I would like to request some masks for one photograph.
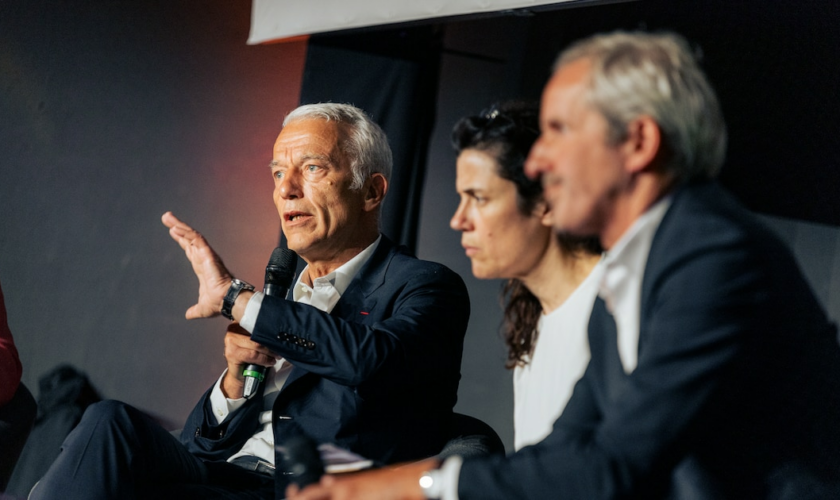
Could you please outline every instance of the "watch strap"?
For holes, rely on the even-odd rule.
[[[232,310],[236,300],[239,295],[243,290],[254,291],[255,287],[247,282],[234,278],[223,300],[221,312],[222,316],[232,321],[233,321]]]

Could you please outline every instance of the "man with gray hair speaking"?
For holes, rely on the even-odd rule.
[[[510,456],[471,460],[426,461],[393,471],[378,471],[354,478],[328,477],[299,494],[290,488],[290,499],[458,499],[462,500],[664,498],[721,499],[791,499],[840,498],[840,354],[834,325],[829,322],[785,245],[712,180],[723,161],[727,133],[716,98],[683,38],[669,34],[616,33],[584,39],[561,54],[541,99],[541,134],[526,163],[526,174],[541,177],[556,231],[598,236],[605,250],[605,272],[589,323],[591,362],[549,437]]]
[[[274,184],[274,199],[288,245],[307,263],[292,291],[293,301],[254,291],[254,287],[234,278],[203,237],[168,211],[162,220],[186,254],[199,280],[199,301],[186,312],[187,319],[224,315],[233,321],[224,340],[228,369],[193,409],[178,440],[129,406],[112,400],[92,406],[65,442],[60,456],[31,494],[33,499],[164,498],[283,498],[288,478],[274,447],[302,434],[319,443],[331,443],[383,464],[439,454],[446,442],[460,375],[462,345],[470,311],[466,287],[458,275],[441,265],[417,259],[379,233],[379,212],[388,187],[392,159],[384,132],[359,109],[345,104],[304,105],[289,114],[274,146],[271,173]],[[260,397],[244,398],[243,368],[250,364],[271,367]]]

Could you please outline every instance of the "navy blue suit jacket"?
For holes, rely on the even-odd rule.
[[[717,498],[833,498],[830,484],[840,476],[840,355],[834,326],[829,322],[786,247],[713,182],[678,189],[654,237],[643,276],[637,369],[628,375],[623,371],[617,351],[615,325],[601,300],[597,300],[590,319],[591,362],[551,434],[544,441],[506,458],[464,463],[459,484],[460,500],[482,499]]]
[[[287,359],[294,367],[273,406],[275,444],[280,444],[301,431],[317,441],[333,443],[385,464],[438,454],[447,440],[447,425],[457,397],[463,341],[469,317],[469,298],[461,277],[439,264],[418,260],[383,236],[373,255],[356,276],[329,315],[311,306],[266,295],[251,338]],[[218,426],[211,412],[208,391],[201,399],[184,426],[181,441],[193,454],[210,461],[226,460],[258,431],[262,398],[254,398]]]

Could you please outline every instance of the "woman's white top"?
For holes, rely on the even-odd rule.
[[[563,411],[572,394],[574,386],[584,373],[590,358],[587,334],[588,323],[594,301],[597,295],[603,271],[603,267],[600,261],[581,284],[560,307],[541,316],[537,326],[538,335],[531,359],[527,365],[515,367],[513,375],[514,387],[514,445],[516,450],[541,441],[551,433],[553,424]]]

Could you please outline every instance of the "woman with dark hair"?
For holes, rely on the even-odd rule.
[[[513,369],[515,400],[514,419],[515,449],[538,442],[548,435],[571,395],[572,389],[588,364],[587,322],[597,291],[600,274],[600,246],[595,238],[583,239],[554,234],[551,228],[550,209],[543,198],[539,180],[528,179],[523,172],[523,164],[538,134],[538,105],[521,102],[507,102],[492,107],[479,115],[464,118],[456,124],[452,137],[453,146],[458,151],[456,188],[461,198],[459,206],[450,223],[451,227],[462,232],[462,244],[472,262],[472,272],[479,279],[504,278],[508,280],[503,290],[504,320],[503,332],[508,349],[507,368]]]

